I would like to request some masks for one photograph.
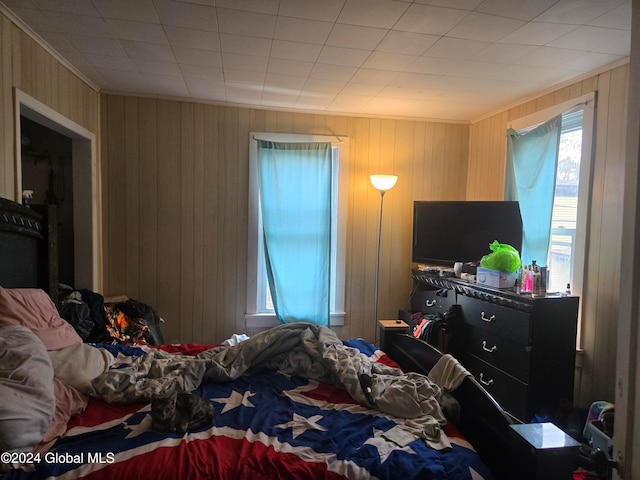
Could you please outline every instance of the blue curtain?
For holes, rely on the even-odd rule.
[[[331,224],[331,180],[332,176],[331,143],[283,143],[258,140],[258,161],[260,198],[263,225],[265,260],[269,285],[277,317],[284,323],[306,321],[325,326],[329,325],[330,306]]]
[[[511,128],[507,132],[507,162],[505,186],[505,199],[519,201],[523,223],[523,244],[521,254],[523,264],[529,264],[535,259],[541,266],[546,264],[550,238],[553,203],[556,177],[558,150],[562,116],[558,115],[552,119],[521,135]]]

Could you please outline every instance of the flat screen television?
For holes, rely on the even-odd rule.
[[[494,240],[511,245],[521,253],[522,239],[522,220],[518,201],[414,201],[412,249],[412,262],[430,265],[453,266],[454,262],[476,265],[484,255],[491,253],[489,246]]]

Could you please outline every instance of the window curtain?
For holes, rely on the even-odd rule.
[[[523,242],[521,254],[523,264],[530,264],[533,259],[541,265],[546,264],[549,246],[559,144],[562,116],[559,115],[523,134],[509,128],[507,132],[507,162],[505,186],[505,199],[519,201],[523,223]]]
[[[328,326],[330,313],[331,197],[332,159],[330,142],[308,143],[286,143],[258,140],[258,159],[260,202],[262,213],[265,260],[268,281],[276,314],[280,322],[287,323],[302,321]]]

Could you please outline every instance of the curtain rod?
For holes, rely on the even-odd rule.
[[[333,137],[337,139],[338,143],[342,143],[344,139],[340,136],[335,134],[331,135],[313,134],[299,134],[302,135],[307,135],[325,137]],[[255,135],[252,135],[253,140],[255,140],[272,141],[256,137]],[[303,142],[297,142],[300,143],[305,143]]]

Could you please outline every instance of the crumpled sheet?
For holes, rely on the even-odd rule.
[[[273,369],[285,374],[301,376],[342,388],[356,401],[403,420],[403,428],[438,449],[449,448],[450,444],[441,430],[446,421],[437,399],[441,388],[423,375],[415,373],[404,373],[400,370],[374,362],[355,348],[345,346],[331,329],[307,323],[294,323],[282,325],[260,333],[247,340],[232,346],[221,346],[205,351],[195,357],[165,353],[159,350],[152,350],[133,361],[130,366],[107,371],[92,382],[98,397],[110,403],[129,403],[150,401],[154,396],[167,394],[173,391],[191,391],[204,382],[225,382],[264,369]],[[357,377],[363,373],[371,376],[374,405],[370,405]]]

